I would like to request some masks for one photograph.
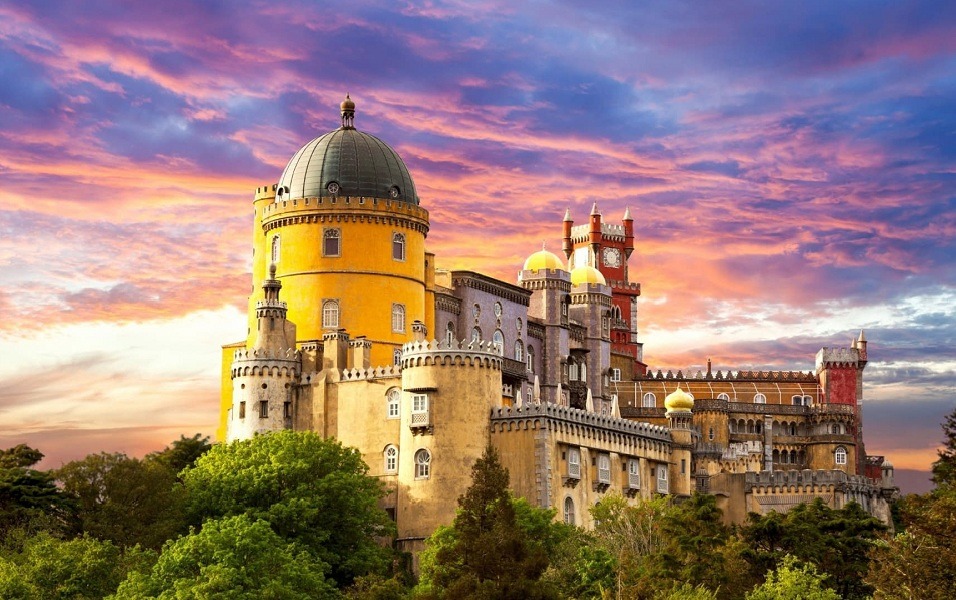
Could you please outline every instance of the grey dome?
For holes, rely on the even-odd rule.
[[[343,127],[312,140],[295,153],[281,175],[277,189],[277,200],[310,197],[358,196],[399,200],[418,205],[419,201],[413,181],[402,159],[392,148],[374,136],[358,131],[344,122]]]

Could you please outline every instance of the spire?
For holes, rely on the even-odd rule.
[[[594,216],[595,215],[599,215],[601,214],[598,208],[597,202],[593,203],[592,209],[590,215]]]
[[[862,328],[861,330],[857,341],[860,342],[865,342],[867,341],[864,334],[864,330]]]
[[[350,98],[348,92],[344,101],[340,104],[342,124],[341,129],[354,129],[355,103]]]
[[[630,212],[629,206],[627,206],[623,217],[622,220],[625,221],[633,221],[633,219]]]
[[[563,221],[567,222],[571,222],[572,220],[571,214],[570,212],[570,208],[568,207],[565,214]]]

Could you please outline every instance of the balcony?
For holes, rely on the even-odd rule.
[[[415,411],[413,410],[410,415],[409,426],[415,433],[424,433],[432,431],[432,425],[430,417],[430,411],[426,410],[421,410]]]

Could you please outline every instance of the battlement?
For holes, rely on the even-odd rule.
[[[402,368],[409,368],[432,365],[459,365],[480,366],[500,371],[502,364],[502,358],[499,347],[491,341],[480,340],[475,342],[462,340],[449,343],[445,341],[429,340],[411,342],[403,345],[402,352]]]
[[[793,382],[815,383],[818,379],[812,371],[803,372],[797,371],[740,371],[734,372],[729,370],[725,373],[720,371],[705,373],[699,370],[694,374],[684,375],[683,370],[678,370],[676,374],[669,370],[664,374],[659,368],[655,375],[650,368],[640,380],[688,380],[721,381],[725,380],[744,381]]]
[[[256,303],[256,310],[265,309],[278,309],[287,310],[287,304],[285,301],[269,300],[258,300]]]
[[[602,236],[606,238],[621,238],[617,241],[623,241],[625,236],[625,230],[623,225],[606,223],[601,222],[601,230]],[[571,233],[572,241],[578,243],[587,241],[590,231],[590,223],[580,225],[576,225],[571,228]]]
[[[745,477],[745,483],[748,488],[763,487],[780,488],[792,486],[818,485],[833,486],[839,486],[856,490],[874,489],[872,482],[864,476],[851,475],[839,470],[814,470],[806,469],[802,470],[746,472]]]
[[[278,201],[263,206],[262,219],[263,229],[266,231],[292,223],[315,223],[348,220],[362,222],[379,223],[391,225],[397,219],[405,222],[407,226],[426,234],[428,229],[428,211],[419,206],[398,200],[347,196],[334,198],[314,197]]]
[[[816,354],[816,367],[818,371],[825,366],[834,366],[857,367],[860,361],[860,354],[858,348],[830,348],[824,347]]]
[[[401,377],[401,367],[396,365],[391,365],[387,366],[382,366],[365,369],[346,369],[341,372],[341,381],[356,381],[395,378]]]
[[[291,348],[286,350],[254,349],[245,349],[234,351],[234,361],[248,361],[277,360],[285,362],[294,361],[300,361],[301,355],[299,351]]]
[[[271,199],[275,197],[278,185],[277,183],[272,183],[274,184],[269,184],[256,188],[255,193],[254,200],[266,199]]]
[[[496,407],[491,410],[491,423],[506,421],[518,421],[540,419],[554,420],[580,426],[591,427],[623,434],[640,436],[670,443],[671,439],[669,430],[664,427],[643,422],[639,422],[613,417],[571,407],[567,407],[551,403],[525,404],[520,407]]]

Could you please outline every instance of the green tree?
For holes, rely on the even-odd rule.
[[[120,453],[89,454],[84,459],[68,463],[55,472],[64,492],[75,501],[81,531],[103,540],[110,540],[124,547],[138,545],[159,550],[164,542],[186,531],[185,494],[183,487],[178,483],[175,472],[158,461],[130,458]]]
[[[874,588],[874,597],[878,600],[910,600],[914,598],[929,600],[944,600],[956,598],[956,487],[946,484],[929,494],[905,496],[899,504],[901,519],[905,527],[905,531],[887,539],[876,547],[871,554],[870,570],[865,580]]]
[[[173,442],[163,450],[148,454],[146,458],[157,462],[165,466],[177,475],[186,468],[194,465],[198,458],[207,452],[212,446],[209,442],[209,437],[196,433],[191,438],[181,435],[180,439]]]
[[[746,595],[746,600],[840,600],[841,596],[831,589],[825,586],[826,575],[819,573],[813,565],[807,564],[801,565],[795,557],[788,555],[783,558],[779,567],[775,570],[769,572],[765,582]]]
[[[312,432],[281,431],[227,444],[214,446],[181,474],[187,491],[188,502],[194,522],[238,515],[265,520],[284,540],[298,542],[331,568],[330,576],[341,588],[350,585],[355,577],[372,573],[386,574],[391,564],[392,552],[378,543],[377,539],[390,536],[394,530],[393,524],[377,503],[384,494],[384,485],[367,474],[368,469],[355,449],[345,448],[336,441],[323,438]]]
[[[156,598],[163,600],[218,598],[233,600],[286,600],[335,598],[340,597],[332,582],[325,577],[328,567],[300,544],[287,541],[275,533],[267,522],[240,515],[206,521],[201,530],[167,543],[154,567],[149,573],[134,572],[120,585],[113,599],[118,600]]]
[[[472,484],[458,500],[459,509],[454,522],[453,533],[445,531],[440,535],[447,544],[437,547],[434,560],[424,578],[433,585],[432,592],[441,597],[460,599],[474,598],[517,599],[551,597],[550,591],[537,582],[549,564],[543,545],[529,544],[524,532],[519,526],[513,501],[508,490],[509,474],[501,464],[496,450],[489,445],[472,468]],[[535,521],[534,515],[529,515],[529,521]]]
[[[110,542],[84,537],[65,541],[42,532],[27,540],[20,552],[0,559],[0,597],[12,599],[19,598],[35,600],[82,599],[101,599],[114,592],[130,571],[147,568],[155,559],[154,554],[134,549],[125,552]]]
[[[951,413],[946,416],[942,426],[945,438],[943,442],[943,449],[938,450],[938,459],[932,464],[933,481],[939,486],[956,484],[956,408]]]
[[[42,452],[24,444],[21,444],[0,452],[0,535],[5,540],[13,530],[24,528],[34,531],[48,529],[53,530],[60,529],[69,518],[73,508],[71,502],[55,485],[54,477],[48,472],[31,468],[44,458]]]

